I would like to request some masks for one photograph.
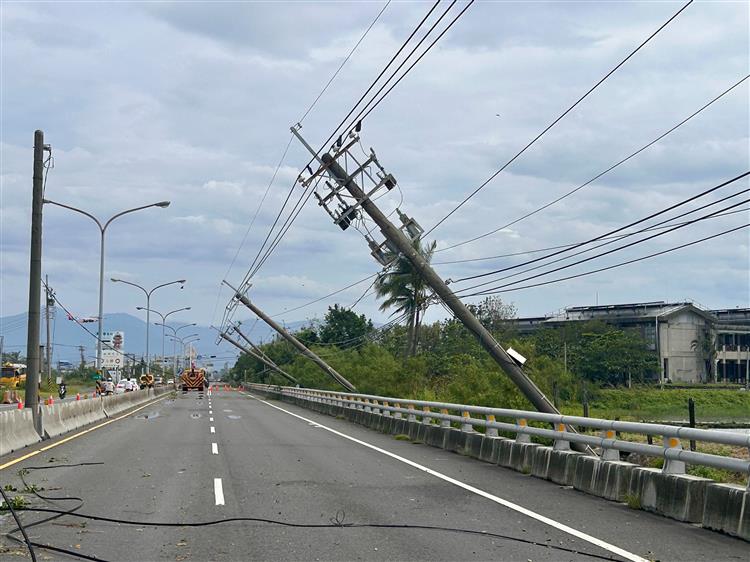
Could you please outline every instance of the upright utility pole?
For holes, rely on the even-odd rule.
[[[78,348],[80,355],[80,368],[82,372],[85,368],[85,347],[81,345]]]
[[[244,295],[243,295],[225,281],[223,282],[235,291],[235,298],[253,312],[288,341],[303,355],[315,363],[322,370],[346,389],[353,392],[356,391],[356,387],[309,349],[296,338],[279,325],[255,305]]]
[[[281,369],[273,362],[254,352],[250,349],[242,345],[238,342],[230,337],[225,332],[219,332],[220,337],[233,345],[245,353],[259,360],[269,368],[275,371],[295,385],[299,385],[299,381]]]
[[[456,296],[425,259],[414,247],[412,241],[398,228],[392,224],[388,218],[377,206],[370,197],[381,187],[392,188],[395,184],[395,179],[389,174],[382,173],[375,178],[371,178],[367,169],[370,163],[380,167],[373,153],[364,164],[360,164],[356,172],[350,175],[331,154],[325,152],[319,160],[322,167],[316,174],[325,169],[328,175],[342,188],[348,191],[356,203],[343,209],[336,219],[342,229],[348,226],[347,221],[354,220],[358,206],[376,223],[394,253],[399,253],[407,258],[455,316],[475,335],[479,342],[517,386],[528,400],[541,412],[552,413],[559,413],[555,407],[463,303]],[[355,181],[355,176],[367,173],[376,185],[367,195]],[[292,131],[316,159],[318,155],[301,136],[297,127],[292,127]],[[345,154],[353,142],[341,149],[341,138],[338,147],[337,157]],[[319,198],[319,202],[324,206],[326,198]],[[402,217],[402,222],[407,226],[406,217]]]
[[[38,391],[40,372],[40,352],[39,348],[40,334],[40,303],[41,281],[42,235],[43,181],[44,169],[44,133],[40,130],[36,130],[34,138],[31,233],[30,258],[29,291],[28,322],[26,351],[27,355],[26,407],[31,409],[36,430],[41,434],[41,418],[39,408],[39,396]]]
[[[49,285],[48,275],[45,275],[46,305],[45,309],[46,331],[46,362],[47,382],[47,386],[51,387],[51,363],[52,355],[51,332],[50,328],[51,312],[50,304],[54,304],[53,293]]]

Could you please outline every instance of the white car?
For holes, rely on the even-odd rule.
[[[115,387],[114,392],[116,394],[121,394],[126,392],[127,391],[128,381],[124,380],[120,380]]]

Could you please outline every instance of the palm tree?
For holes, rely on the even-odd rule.
[[[378,298],[386,297],[380,306],[380,310],[394,309],[391,316],[402,315],[406,317],[408,332],[406,353],[407,357],[416,353],[422,314],[427,304],[429,286],[423,277],[406,257],[400,254],[388,271],[377,278],[374,285],[375,291]],[[419,238],[413,242],[413,246],[429,264],[436,246],[435,240],[426,247],[422,247]]]

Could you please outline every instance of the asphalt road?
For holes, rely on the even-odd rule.
[[[264,402],[236,392],[215,391],[211,399],[194,393],[163,400],[122,419],[58,445],[0,471],[0,484],[24,489],[18,470],[27,468],[26,481],[41,488],[41,495],[83,497],[79,513],[139,522],[136,526],[66,517],[28,529],[31,539],[106,560],[483,560],[553,561],[610,559],[695,560],[747,560],[748,543],[636,510],[544,481],[424,445],[414,444],[280,402]],[[179,526],[188,522],[207,522],[229,517],[247,517],[323,527],[289,527],[254,520],[199,527]],[[423,525],[497,533],[505,538],[442,530],[402,528],[398,525]],[[23,554],[25,549],[3,535],[0,560]],[[7,534],[14,526],[9,515],[0,515],[0,531]],[[66,555],[39,551],[40,559],[68,559]],[[27,524],[44,516],[27,511],[21,515]],[[73,508],[78,502],[54,501],[53,508]],[[337,520],[345,524],[374,524],[382,527],[329,526]],[[30,505],[50,505],[27,493]],[[154,526],[155,522],[178,524],[172,527]],[[14,458],[0,459],[0,466]]]

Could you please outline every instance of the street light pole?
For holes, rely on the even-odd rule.
[[[192,326],[196,326],[196,323],[190,323],[182,326],[176,329],[174,327],[162,324],[163,328],[167,328],[172,330],[172,334],[173,342],[173,375],[176,381],[177,375],[177,371],[178,367],[177,362],[176,343],[177,333],[182,329]]]
[[[163,201],[133,208],[120,212],[114,215],[103,224],[93,215],[80,209],[64,204],[50,200],[44,198],[43,203],[54,205],[85,215],[96,223],[100,230],[100,260],[99,283],[98,324],[98,334],[96,364],[97,371],[103,367],[102,355],[103,323],[103,302],[104,280],[105,252],[105,234],[108,227],[114,220],[126,214],[153,207],[167,208],[170,204],[170,201]]]
[[[164,371],[165,347],[165,328],[170,326],[166,326],[166,319],[172,314],[183,311],[191,310],[191,307],[184,307],[182,308],[173,310],[165,314],[163,314],[156,310],[152,309],[146,312],[153,312],[159,315],[162,320],[161,324],[157,322],[154,324],[162,326],[162,355],[161,368],[162,374]],[[141,307],[136,307],[137,310],[144,310],[147,308]]]
[[[185,279],[173,281],[155,286],[150,291],[135,283],[115,278],[111,278],[111,282],[119,282],[133,286],[143,291],[146,296],[146,306],[145,308],[147,312],[146,327],[146,374],[150,376],[150,365],[149,342],[150,312],[151,311],[150,304],[150,298],[154,291],[160,288],[175,284],[185,285],[186,281]]]

